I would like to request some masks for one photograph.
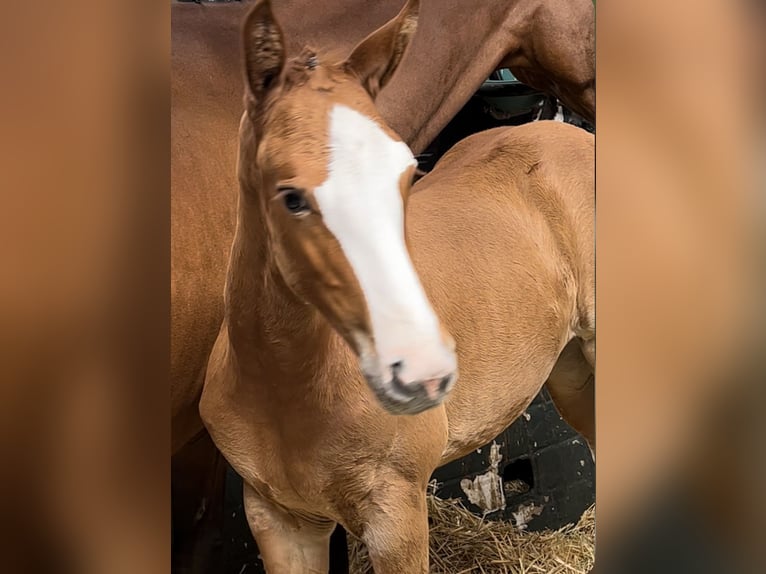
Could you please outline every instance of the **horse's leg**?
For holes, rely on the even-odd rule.
[[[508,50],[501,64],[502,67],[508,67],[520,81],[545,92],[554,95],[567,107],[595,125],[595,10],[590,0],[571,0],[565,4],[540,2],[533,12],[515,9],[510,12],[506,25],[512,37],[521,39],[521,49]]]
[[[596,123],[595,110],[595,9],[590,0],[575,0],[567,3],[565,8],[545,6],[537,12],[531,40],[535,51],[535,59],[538,65],[547,76],[557,94],[566,106],[583,117],[592,124]]]
[[[327,574],[329,567],[329,549],[330,537],[335,527],[334,521],[308,521],[289,514],[258,495],[252,488],[245,484],[243,488],[244,506],[248,523],[258,546],[267,574]]]
[[[220,531],[222,516],[225,470],[225,461],[213,443],[208,433],[204,431],[200,435],[175,454],[171,460],[171,488],[173,531],[176,540],[173,544],[173,571],[194,573],[208,571],[217,560],[216,553],[216,534]]]
[[[580,340],[581,349],[585,359],[589,364],[592,370],[595,370],[595,356],[596,352],[595,347],[596,343],[595,339],[584,340]]]
[[[372,495],[374,499],[370,505],[374,510],[364,518],[365,522],[361,529],[361,538],[367,548],[375,574],[428,574],[428,519],[425,487],[419,487],[399,480],[380,486]]]
[[[578,339],[573,339],[566,346],[561,353],[547,381],[548,390],[561,416],[578,432],[588,441],[592,455],[595,450],[595,385],[593,368],[584,351]]]

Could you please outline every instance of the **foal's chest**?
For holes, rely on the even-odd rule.
[[[330,501],[339,477],[358,471],[360,457],[369,452],[369,439],[364,440],[367,414],[365,408],[339,407],[332,412],[325,411],[327,405],[319,405],[308,399],[286,405],[277,399],[279,390],[269,397],[267,385],[257,392],[235,393],[224,396],[218,410],[227,413],[209,426],[217,445],[236,472],[262,496],[285,508],[313,513],[331,513]],[[373,442],[384,437],[374,436]]]

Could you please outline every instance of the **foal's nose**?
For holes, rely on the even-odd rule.
[[[424,388],[429,399],[433,400],[437,400],[441,394],[445,392],[453,376],[454,375],[448,375],[441,378],[426,380],[421,383],[422,387]]]
[[[429,400],[434,401],[438,400],[447,390],[456,375],[452,373],[444,376],[405,383],[400,377],[400,374],[405,367],[404,361],[398,361],[390,365],[392,376],[392,384],[397,391],[405,396],[414,397],[425,395]]]

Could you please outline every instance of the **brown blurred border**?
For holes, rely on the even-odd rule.
[[[597,304],[599,343],[597,366],[598,463],[597,468],[597,567],[605,572],[730,572],[763,571],[761,543],[764,513],[762,432],[764,324],[763,318],[764,205],[762,160],[764,156],[762,4],[719,0],[664,2],[650,0],[627,4],[599,3],[597,25]]]
[[[168,381],[169,299],[169,4],[165,2],[114,2],[73,0],[66,2],[22,2],[4,6],[0,26],[2,88],[0,95],[2,206],[0,210],[0,241],[3,265],[0,293],[3,374],[0,389],[0,507],[3,511],[0,568],[7,572],[168,572],[170,543]]]

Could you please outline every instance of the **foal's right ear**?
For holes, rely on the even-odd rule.
[[[276,84],[281,74],[285,60],[285,50],[282,32],[273,16],[270,0],[258,0],[245,19],[243,30],[245,81],[248,92],[256,102],[260,102],[265,94]]]

